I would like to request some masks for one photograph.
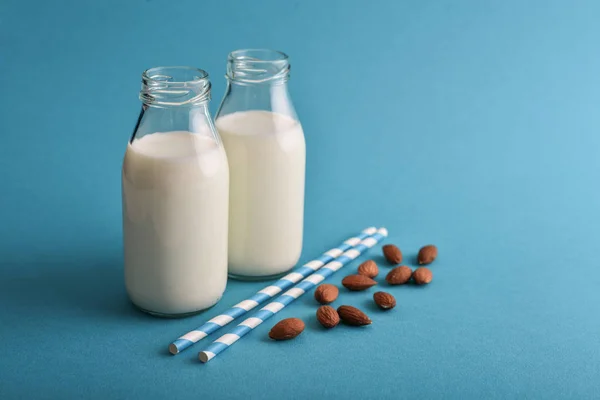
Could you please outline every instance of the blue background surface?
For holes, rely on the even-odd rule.
[[[591,398],[600,396],[600,270],[597,253],[600,234],[599,148],[600,106],[600,2],[594,1],[190,1],[2,1],[0,8],[0,398],[98,398],[378,398]],[[399,306],[388,314],[371,309],[370,294],[344,292],[336,304],[356,304],[368,311],[375,323],[364,329],[341,327],[324,333],[314,322],[315,304],[311,295],[305,296],[206,366],[196,361],[201,344],[176,357],[166,354],[169,341],[266,285],[231,281],[222,302],[202,316],[179,320],[158,320],[136,311],[126,300],[122,275],[120,169],[124,150],[140,109],[138,94],[141,71],[151,66],[184,64],[205,68],[213,77],[213,114],[224,90],[225,59],[230,50],[249,47],[283,49],[292,56],[291,92],[306,133],[308,149],[304,262],[367,226],[385,225],[411,262],[421,244],[437,243],[441,256],[432,267],[435,279],[427,288],[393,287]],[[273,344],[266,335],[272,324],[283,317],[304,317],[308,329],[294,341]],[[344,271],[329,280],[339,284]]]

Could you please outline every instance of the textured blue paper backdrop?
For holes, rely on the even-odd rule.
[[[600,269],[597,252],[600,235],[600,112],[600,1],[190,1],[6,1],[0,5],[0,399],[241,398],[591,398],[600,396]],[[370,313],[375,323],[366,329],[337,328],[325,333],[314,322],[315,303],[307,295],[208,365],[196,362],[198,347],[176,357],[167,355],[166,345],[177,336],[265,285],[231,282],[221,303],[200,317],[164,321],[143,315],[127,303],[122,280],[120,168],[125,145],[137,118],[140,72],[150,66],[187,64],[205,68],[213,77],[213,113],[223,92],[226,54],[232,49],[264,46],[284,50],[292,56],[291,91],[306,132],[308,152],[304,262],[368,225],[386,225],[410,260],[422,244],[433,242],[441,249],[432,284],[425,288],[403,287],[391,288],[399,306],[386,315],[371,308],[368,294],[343,293],[338,303],[358,304]],[[295,341],[274,344],[266,337],[271,324],[291,315],[308,320],[306,331]],[[330,280],[340,283],[343,271]]]

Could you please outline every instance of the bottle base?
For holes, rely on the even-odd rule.
[[[275,280],[280,278],[288,274],[291,269],[290,270],[284,271],[276,274],[268,275],[253,276],[236,274],[232,273],[228,273],[228,277],[235,280],[244,281],[254,281],[252,282],[260,281]]]
[[[189,312],[181,313],[163,313],[150,310],[144,308],[139,306],[132,302],[133,305],[139,310],[147,314],[151,315],[155,317],[170,319],[174,319],[183,318],[196,315],[201,313],[214,307],[220,300],[220,297],[215,304],[205,308]]]

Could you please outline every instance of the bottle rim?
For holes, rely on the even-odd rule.
[[[210,99],[211,84],[209,78],[209,74],[204,70],[195,67],[187,66],[160,66],[147,69],[142,74],[142,85],[139,97],[144,104],[150,106],[177,106],[196,105],[204,103]]]
[[[233,61],[247,59],[251,59],[255,63],[264,63],[285,62],[289,60],[289,56],[285,53],[281,51],[263,48],[254,48],[250,49],[240,49],[230,52],[228,56],[228,60]]]
[[[200,82],[208,78],[208,73],[204,70],[190,66],[161,66],[157,67],[153,67],[145,70],[142,74],[142,79],[144,83],[159,83],[163,84],[166,83],[174,85],[182,84],[187,84],[195,82]],[[187,73],[189,77],[182,75]]]

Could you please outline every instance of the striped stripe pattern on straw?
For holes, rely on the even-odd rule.
[[[234,320],[283,291],[294,285],[302,279],[318,270],[326,264],[335,259],[358,244],[364,239],[376,233],[376,228],[371,227],[364,230],[357,236],[348,239],[335,248],[329,250],[318,258],[307,263],[282,278],[271,285],[266,287],[249,298],[237,304],[222,314],[218,315],[205,323],[201,326],[187,333],[176,340],[169,345],[169,352],[174,355],[179,353],[201,340],[210,334],[220,329]]]
[[[257,312],[254,316],[247,319],[238,325],[230,332],[222,336],[199,353],[199,358],[204,364],[228,348],[234,343],[302,295],[313,288],[328,277],[340,269],[346,264],[353,260],[387,236],[387,230],[384,228],[380,228],[375,235],[361,241],[359,245],[352,249],[348,250],[335,260],[330,262],[318,271],[304,279],[298,284],[284,293]]]

